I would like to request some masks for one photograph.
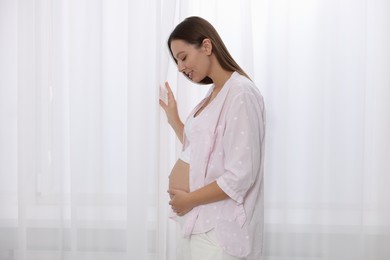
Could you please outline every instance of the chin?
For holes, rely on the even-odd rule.
[[[194,78],[192,79],[188,79],[192,82],[195,83],[199,83],[200,81],[198,79]]]
[[[192,78],[192,79],[188,77],[184,72],[183,74],[187,79],[193,83],[197,84],[206,85],[211,84],[213,83],[211,79],[210,78],[206,76],[206,77],[202,79],[196,78]]]
[[[203,84],[202,81],[203,80],[195,79],[189,79],[192,83],[199,84]]]
[[[183,74],[187,79],[193,83],[199,84],[200,81],[195,78],[192,78],[192,80],[189,76],[188,78],[188,75],[187,75],[183,73]]]

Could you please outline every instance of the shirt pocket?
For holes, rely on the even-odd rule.
[[[221,219],[222,221],[233,222],[241,228],[245,225],[247,218],[246,212],[244,206],[244,204],[239,204],[233,200],[232,199],[228,199],[223,202],[223,204],[219,213],[218,219]]]
[[[225,220],[222,220],[217,223],[215,228],[215,232],[217,239],[220,243],[222,248],[228,253],[238,257],[243,258],[248,256],[250,252],[251,243],[247,227],[245,225],[243,228],[239,226],[237,222]]]

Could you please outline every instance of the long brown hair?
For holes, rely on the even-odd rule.
[[[249,77],[243,70],[236,62],[231,55],[227,49],[221,38],[215,28],[206,20],[200,17],[192,16],[187,18],[177,25],[170,35],[168,39],[168,47],[171,54],[177,65],[177,61],[174,57],[171,48],[171,42],[174,40],[182,40],[188,43],[193,45],[197,48],[200,48],[204,39],[210,39],[213,47],[212,51],[215,55],[222,68],[226,70],[231,72],[236,71],[240,74],[249,78]],[[212,78],[206,77],[198,83],[203,84],[209,84],[213,83]],[[183,73],[186,77],[188,76],[184,73]]]

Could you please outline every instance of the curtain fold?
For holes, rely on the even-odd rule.
[[[207,91],[209,87],[192,84],[178,73],[166,46],[168,35],[178,22],[190,15],[201,15],[215,25],[233,56],[254,81],[264,96],[267,113],[265,196],[265,260],[319,259],[330,260],[360,259],[365,260],[387,260],[390,256],[390,194],[387,187],[390,180],[390,47],[390,3],[386,0],[314,0],[252,0],[180,1],[72,0],[68,1],[40,0],[0,0],[0,260],[111,259],[176,259],[176,225],[168,217],[167,178],[181,147],[158,104],[159,86],[168,80],[176,96],[182,121]]]

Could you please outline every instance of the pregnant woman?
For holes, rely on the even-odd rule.
[[[265,116],[263,99],[259,91],[247,75],[232,58],[214,27],[207,21],[199,17],[188,17],[173,30],[168,40],[169,51],[179,70],[187,79],[200,85],[212,84],[206,96],[192,111],[183,124],[179,117],[177,104],[168,83],[164,84],[168,93],[167,103],[160,100],[160,104],[166,113],[168,121],[183,145],[182,152],[170,175],[169,192],[171,197],[169,204],[181,223],[181,233],[188,245],[182,259],[189,260],[260,260],[263,250],[263,180]]]

